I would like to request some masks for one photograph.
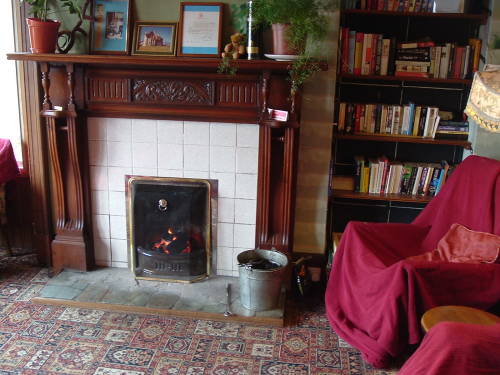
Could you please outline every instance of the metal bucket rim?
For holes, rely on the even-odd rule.
[[[266,249],[254,248],[256,249],[251,249],[240,252],[237,256],[237,260],[239,261],[238,259],[240,255],[249,252],[259,251],[266,252],[271,252],[276,253],[283,256],[284,258],[284,264],[280,264],[277,268],[268,270],[260,269],[247,268],[244,266],[239,266],[239,269],[243,271],[253,272],[266,273],[277,272],[281,272],[287,267],[289,263],[287,255],[282,252],[275,249]]]

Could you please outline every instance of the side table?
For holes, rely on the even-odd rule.
[[[500,323],[500,317],[479,309],[463,306],[455,306],[451,305],[449,306],[439,306],[426,311],[422,317],[421,322],[422,328],[427,332],[435,325],[440,322],[447,321],[485,325],[490,325]]]

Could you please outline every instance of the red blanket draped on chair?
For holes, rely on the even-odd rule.
[[[19,173],[19,171],[10,140],[0,138],[0,184],[7,182],[16,177]]]
[[[416,219],[412,224],[350,222],[347,226],[336,254],[326,293],[327,314],[332,327],[339,336],[361,351],[365,360],[376,367],[387,367],[391,358],[399,354],[410,344],[416,344],[421,340],[420,317],[427,309],[441,305],[464,305],[486,310],[500,301],[500,264],[472,264],[405,260],[405,258],[432,251],[453,223],[459,223],[472,230],[500,235],[500,162],[472,155],[460,164],[439,193]]]
[[[482,326],[482,325],[453,322],[442,322],[433,327],[426,335],[418,349],[405,363],[398,375],[469,375],[474,374],[489,375],[498,375],[500,371],[500,324]]]

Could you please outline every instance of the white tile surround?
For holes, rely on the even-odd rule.
[[[96,263],[102,266],[127,267],[127,257],[125,189],[124,174],[167,177],[208,178],[218,180],[219,188],[218,236],[217,241],[217,274],[237,277],[236,255],[243,250],[255,248],[255,234],[259,127],[255,125],[160,120],[88,118],[89,156],[95,253]]]

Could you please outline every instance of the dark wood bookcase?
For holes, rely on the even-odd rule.
[[[330,169],[328,209],[328,232],[327,244],[332,245],[332,232],[342,232],[349,220],[381,222],[411,222],[433,197],[394,194],[382,195],[363,193],[342,189],[335,185],[336,176],[355,175],[354,155],[363,155],[368,158],[386,156],[391,161],[434,163],[446,160],[451,164],[457,164],[462,160],[464,149],[471,149],[471,144],[464,140],[448,140],[394,135],[334,133]],[[436,106],[441,110],[453,112],[456,118],[460,117],[466,104],[472,80],[472,73],[464,79],[451,78],[447,79],[437,78],[405,77],[370,75],[357,75],[340,72],[340,61],[339,59],[336,87],[334,123],[338,121],[338,106],[340,102],[355,103],[406,104],[410,102],[423,106]],[[471,5],[468,13],[460,14],[394,12],[350,9],[340,11],[340,27],[348,27],[359,32],[382,34],[388,38],[395,37],[398,42],[415,41],[428,37],[438,45],[451,42],[466,46],[469,38],[478,38],[480,26],[486,23],[488,16],[487,10],[478,1]]]

